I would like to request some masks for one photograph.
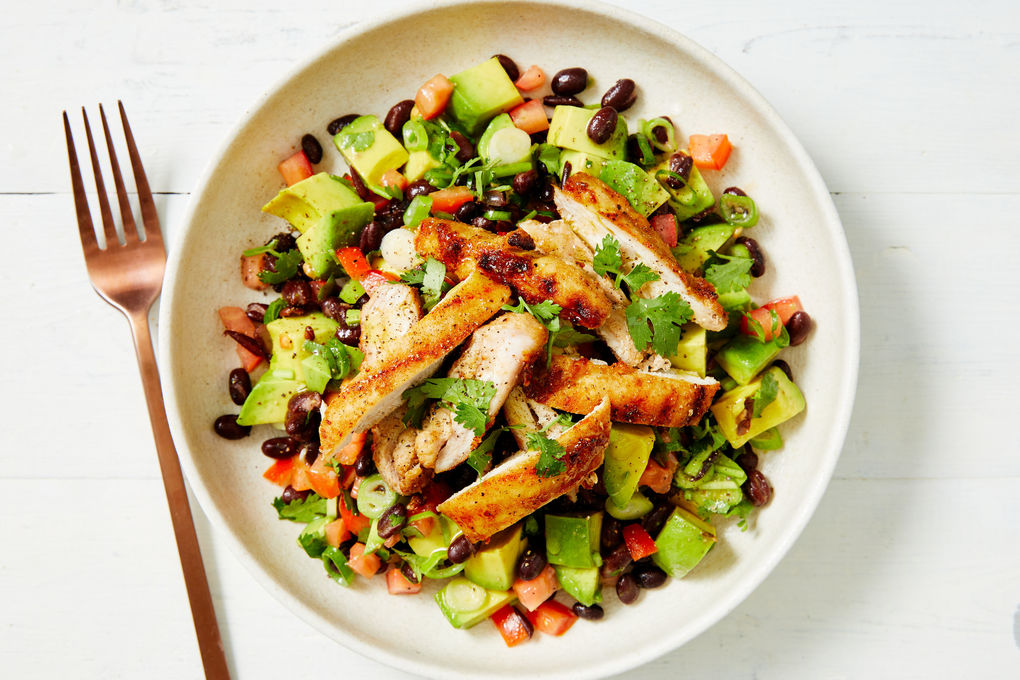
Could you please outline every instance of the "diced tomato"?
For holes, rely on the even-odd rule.
[[[518,89],[524,91],[528,91],[536,89],[545,84],[547,78],[545,73],[541,68],[536,65],[531,65],[528,69],[521,74],[515,84]]]
[[[433,213],[438,212],[453,213],[463,204],[473,200],[474,196],[473,192],[467,186],[456,186],[432,192],[428,195],[432,200],[432,205],[431,209]]]
[[[637,523],[633,523],[624,527],[622,531],[624,541],[631,555],[632,559],[636,561],[652,554],[656,553],[658,549],[651,537],[641,524]]]
[[[669,213],[665,213],[651,217],[650,225],[663,239],[670,248],[676,247],[678,240],[678,234],[676,216]]]
[[[455,85],[442,74],[438,74],[421,86],[415,97],[415,105],[423,118],[429,120],[436,117],[445,110]]]
[[[292,475],[290,484],[296,491],[306,491],[312,489],[312,484],[309,472],[309,468],[301,456],[294,456],[291,460],[293,461],[292,470]]]
[[[363,288],[370,295],[382,285],[392,282],[399,281],[399,277],[392,273],[380,270],[374,269],[366,274],[360,281]]]
[[[328,523],[324,528],[326,542],[332,547],[337,548],[350,534],[342,518],[338,518]]]
[[[319,495],[325,498],[333,498],[339,495],[340,491],[340,486],[338,476],[336,472],[325,460],[325,456],[320,455],[308,469],[309,482],[313,490]]]
[[[290,485],[293,474],[294,457],[282,460],[277,460],[264,472],[263,477],[272,483],[284,487]]]
[[[343,497],[338,501],[338,513],[344,521],[346,527],[351,533],[356,535],[370,526],[371,520],[366,516],[358,514],[354,514],[354,511],[346,506]]]
[[[282,176],[286,184],[290,186],[310,177],[315,173],[312,166],[304,151],[299,151],[278,164],[278,170]]]
[[[422,584],[420,581],[416,583],[412,582],[402,573],[400,568],[396,567],[391,567],[386,573],[386,581],[389,594],[396,595],[418,594],[422,588]]]
[[[775,310],[780,319],[781,323],[785,325],[793,314],[799,311],[804,311],[804,308],[798,296],[789,296],[791,297],[779,298],[768,302],[761,308],[771,310]]]
[[[772,327],[774,323],[769,309],[765,307],[762,307],[745,312],[741,320],[741,332],[747,335],[756,336],[755,332],[747,318],[753,319],[760,324],[764,334],[764,340],[768,341],[774,338]],[[776,332],[781,333],[782,327],[781,318]],[[777,310],[777,317],[780,312]]]
[[[377,573],[381,564],[381,560],[377,554],[364,554],[365,545],[359,542],[351,546],[347,565],[357,573],[369,579]]]
[[[248,318],[242,308],[227,306],[219,309],[218,314],[226,330],[234,331],[253,338],[258,338],[255,324]],[[263,358],[235,342],[236,352],[245,370],[250,373],[260,364]]]
[[[340,248],[335,250],[335,255],[338,261],[346,273],[352,278],[359,281],[367,274],[371,271],[370,267],[364,255],[360,249],[355,247]]]
[[[368,433],[366,432],[354,433],[350,442],[334,454],[334,459],[342,465],[353,466],[358,457],[361,453],[367,440]]]
[[[379,182],[385,187],[396,187],[403,191],[408,185],[408,181],[406,177],[396,169],[391,169],[383,173]]]
[[[639,486],[646,486],[656,493],[663,494],[668,493],[671,487],[673,476],[672,472],[660,464],[651,457],[639,480]]]
[[[489,617],[496,626],[508,647],[512,647],[529,640],[532,635],[532,630],[523,614],[512,605],[507,604]]]
[[[550,599],[541,604],[533,611],[524,613],[536,629],[544,633],[557,636],[563,635],[577,620],[577,616],[564,605],[554,599]]]
[[[689,152],[693,159],[696,166],[701,169],[721,170],[727,161],[732,149],[731,144],[726,134],[700,135],[690,135],[689,142]]]
[[[267,270],[268,253],[259,253],[259,254],[247,256],[242,255],[240,264],[242,283],[248,288],[259,291],[267,289],[270,285],[263,282],[259,277],[260,272]]]
[[[525,581],[519,578],[513,583],[513,589],[522,605],[529,611],[533,611],[552,596],[559,587],[554,566],[548,564],[537,577],[530,581]]]
[[[536,99],[524,103],[512,109],[509,113],[514,125],[518,128],[530,134],[549,129],[549,121],[546,115],[542,101]]]

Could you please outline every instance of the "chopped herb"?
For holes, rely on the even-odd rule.
[[[286,305],[286,303],[282,297],[275,300],[268,305],[262,323],[267,324],[279,318],[279,313]]]
[[[637,349],[644,350],[651,344],[652,350],[663,356],[668,356],[675,352],[681,336],[683,325],[694,315],[690,305],[674,292],[669,292],[651,299],[635,299],[626,309],[625,314],[629,332]]]
[[[305,339],[303,346],[304,350],[325,360],[330,372],[331,379],[341,380],[352,372],[357,370],[364,357],[363,353],[358,349],[344,344],[334,337],[321,344]]]
[[[565,464],[561,459],[566,453],[564,446],[540,432],[531,432],[525,435],[525,439],[528,450],[535,450],[540,452],[540,457],[536,464],[536,471],[540,477],[551,477],[562,473],[566,468]]]
[[[488,412],[491,401],[497,391],[493,381],[455,378],[433,378],[420,385],[405,391],[402,396],[408,405],[408,411],[404,418],[405,424],[414,423],[420,424],[427,399],[435,399],[454,412],[454,420],[475,432],[476,436],[483,436],[488,422]]]
[[[715,287],[717,293],[721,294],[738,291],[750,285],[751,281],[750,271],[753,265],[753,259],[739,256],[728,256],[714,252],[713,259],[717,258],[723,260],[709,265],[704,270],[704,278]]]
[[[789,345],[789,334],[786,328],[782,324],[777,313],[774,309],[769,309],[771,323],[772,339],[780,349]],[[766,343],[764,328],[761,323],[751,316],[745,313],[744,316],[746,320],[748,327],[752,332],[755,338],[761,343]]]
[[[283,519],[306,524],[319,517],[326,516],[327,499],[312,493],[303,499],[298,499],[286,504],[279,496],[272,501],[273,507],[277,510],[279,519]]]
[[[249,249],[242,252],[242,256],[249,257],[263,253],[267,253],[275,250],[275,249],[279,240],[275,238],[268,243],[262,246]]]
[[[597,274],[615,276],[614,284],[617,288],[621,288],[621,283],[626,283],[630,292],[635,293],[646,283],[660,279],[659,275],[642,263],[638,263],[628,273],[624,273],[622,269],[623,264],[619,243],[612,235],[607,234],[595,252],[593,260],[593,268]]]
[[[412,199],[404,213],[403,218],[403,224],[412,230],[416,230],[422,220],[426,218],[431,212],[433,200],[432,197],[427,195],[417,195]]]
[[[495,447],[497,440],[504,430],[504,428],[497,428],[490,433],[469,455],[467,459],[467,464],[481,476],[492,461],[492,453]]]
[[[754,402],[752,418],[757,418],[761,416],[763,410],[777,399],[779,389],[778,382],[771,372],[767,372],[763,375],[760,387],[755,393],[753,397]]]
[[[414,269],[406,271],[401,274],[400,281],[405,284],[421,286],[422,295],[427,309],[431,310],[451,287],[446,282],[446,266],[441,262],[429,256],[424,264]]]
[[[549,300],[534,304],[528,304],[522,297],[517,306],[503,305],[502,310],[517,313],[529,313],[546,327],[549,336],[547,343],[546,353],[547,365],[551,364],[552,346],[564,346],[589,342],[595,339],[592,335],[576,331],[571,324],[560,319],[559,314],[562,310],[560,306]]]
[[[280,253],[274,250],[265,251],[276,257],[275,267],[275,271],[270,271],[264,270],[258,273],[258,277],[263,283],[272,284],[282,283],[290,279],[297,274],[299,266],[303,263],[304,258],[298,249],[293,249]]]
[[[374,142],[376,134],[372,131],[356,132],[345,130],[338,135],[338,146],[342,149],[351,149],[356,152],[361,152],[367,150]]]

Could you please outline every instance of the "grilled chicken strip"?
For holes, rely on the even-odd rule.
[[[558,415],[555,410],[543,404],[527,398],[521,387],[516,385],[510,392],[503,406],[504,415],[515,439],[522,449],[526,447],[526,435],[530,432],[535,432],[547,427],[546,435],[555,439],[567,429],[562,425],[554,422]]]
[[[613,307],[594,275],[561,258],[533,251],[533,242],[522,232],[516,231],[503,238],[479,228],[457,222],[426,217],[416,232],[415,248],[422,257],[432,256],[443,263],[461,279],[476,266],[496,280],[511,286],[529,303],[539,303],[550,299],[562,308],[561,316],[578,325],[591,329],[601,326]]]
[[[494,281],[483,273],[476,271],[471,273],[405,334],[391,344],[375,363],[342,386],[337,397],[328,403],[320,427],[320,449],[328,454],[347,443],[352,433],[361,432],[377,423],[400,406],[403,392],[425,381],[436,371],[445,356],[500,310],[510,297],[510,289]]]
[[[589,415],[555,439],[567,451],[561,459],[566,467],[562,473],[548,477],[540,477],[535,469],[541,453],[531,450],[518,452],[475,482],[455,494],[437,507],[438,511],[456,522],[469,540],[477,542],[488,538],[499,531],[510,526],[560,496],[572,491],[602,464],[610,432],[610,408],[608,399],[603,399]]]
[[[570,176],[561,189],[556,189],[554,200],[561,215],[575,232],[593,250],[597,248],[606,234],[611,234],[619,243],[624,264],[632,266],[640,262],[648,266],[660,276],[659,280],[645,284],[638,293],[644,297],[656,297],[673,290],[691,305],[696,323],[709,330],[719,331],[726,327],[727,315],[719,303],[713,286],[703,279],[684,272],[679,266],[665,242],[650,226],[647,220],[633,209],[626,199],[592,176],[582,173]]]
[[[506,313],[474,332],[462,355],[455,361],[449,372],[449,377],[493,381],[497,392],[490,402],[488,425],[492,423],[511,390],[517,385],[520,374],[538,357],[543,356],[548,334],[544,326],[529,314]],[[467,459],[470,453],[482,441],[474,432],[454,420],[454,415],[447,407],[433,409],[427,418],[418,437],[418,456],[424,465],[440,473],[452,469]]]
[[[613,421],[665,427],[680,427],[696,424],[703,417],[720,385],[712,378],[703,379],[684,373],[655,373],[637,370],[620,363],[611,364],[554,354],[550,368],[540,362],[535,364],[524,382],[524,391],[527,396],[547,406],[577,414],[587,414],[607,397],[611,404]]]

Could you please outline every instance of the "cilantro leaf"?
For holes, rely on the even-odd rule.
[[[268,305],[263,320],[263,324],[268,324],[278,319],[280,311],[286,306],[286,301],[282,298],[278,298]]]
[[[660,296],[650,299],[637,298],[626,308],[625,315],[629,331],[637,349],[643,350],[651,344],[653,351],[666,357],[676,351],[681,335],[682,326],[694,315],[690,305],[674,292],[668,292]]]
[[[303,349],[308,352],[325,360],[330,372],[331,379],[342,379],[346,377],[353,371],[357,371],[364,357],[363,353],[357,348],[346,345],[334,337],[321,344],[308,340],[304,340]]]
[[[275,271],[270,271],[264,270],[259,272],[258,277],[263,283],[272,284],[282,283],[290,279],[297,274],[298,268],[304,261],[303,257],[299,250],[295,249],[291,249],[282,253],[272,250],[267,251],[276,258],[275,267]]]
[[[558,315],[563,310],[560,306],[550,300],[535,304],[529,304],[522,297],[516,306],[504,305],[501,310],[517,313],[529,313],[546,327],[549,335],[546,348],[546,355],[547,365],[551,364],[551,355],[553,345],[559,347],[593,341],[595,336],[576,331],[571,324],[560,319]]]
[[[312,493],[305,498],[296,500],[286,503],[279,496],[272,501],[273,507],[277,510],[279,519],[303,523],[310,522],[318,517],[326,515],[327,499]]]
[[[751,281],[750,271],[754,261],[750,258],[735,256],[729,256],[715,253],[714,257],[723,260],[709,265],[705,268],[704,275],[705,279],[715,287],[717,293],[721,294],[738,291],[750,285]]]
[[[242,256],[249,257],[264,253],[268,253],[275,250],[279,239],[274,238],[265,245],[248,249],[242,252]]]
[[[466,462],[473,469],[481,476],[492,461],[492,453],[499,437],[506,428],[497,428],[486,437],[469,455]]]
[[[561,459],[566,453],[564,447],[556,441],[539,432],[531,432],[524,436],[528,450],[535,450],[540,452],[540,457],[536,464],[536,471],[540,477],[550,477],[563,473],[566,468],[565,464]]]
[[[642,263],[638,263],[627,273],[623,273],[623,264],[619,242],[610,234],[606,234],[595,252],[593,259],[593,268],[597,274],[604,276],[614,276],[614,286],[620,288],[622,283],[626,283],[629,289],[633,293],[637,291],[648,282],[658,280],[660,276]]]
[[[403,272],[400,277],[401,282],[409,285],[421,287],[422,297],[427,310],[431,310],[435,306],[450,287],[446,282],[446,266],[441,262],[429,256],[424,264],[416,268]]]
[[[423,384],[405,391],[402,395],[409,407],[404,419],[405,424],[416,422],[420,424],[424,409],[426,399],[436,399],[440,401],[455,414],[454,420],[475,432],[476,436],[483,436],[488,422],[488,412],[491,401],[497,391],[493,381],[455,378],[428,379]]]
[[[351,149],[357,152],[364,151],[374,144],[375,137],[375,133],[371,130],[360,132],[355,132],[347,129],[337,135],[337,145],[342,149]]]
[[[761,416],[763,410],[777,398],[778,392],[778,383],[774,376],[770,372],[766,372],[763,377],[759,388],[755,393],[753,397],[754,403],[752,417],[757,418]]]
[[[622,280],[626,283],[631,292],[637,292],[644,284],[660,279],[659,275],[641,262],[632,268],[630,272],[622,276]]]

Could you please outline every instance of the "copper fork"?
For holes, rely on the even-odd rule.
[[[169,431],[148,321],[148,312],[161,290],[166,254],[155,206],[123,105],[117,102],[141,210],[142,230],[136,225],[113,145],[106,117],[101,105],[99,109],[123,227],[122,234],[118,234],[107,196],[89,122],[84,107],[82,112],[101,214],[103,243],[98,240],[87,201],[67,113],[63,113],[73,191],[80,236],[90,280],[97,293],[127,316],[131,327],[152,429],[206,678],[229,680],[229,673],[178,458]]]

